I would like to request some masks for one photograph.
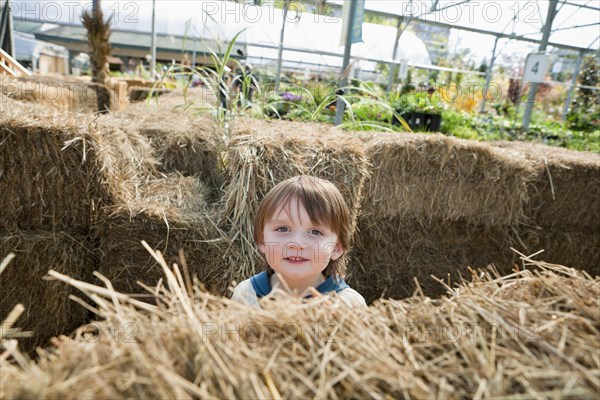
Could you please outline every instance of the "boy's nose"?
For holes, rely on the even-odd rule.
[[[306,243],[300,242],[292,242],[288,243],[287,247],[293,249],[304,249],[308,247]]]

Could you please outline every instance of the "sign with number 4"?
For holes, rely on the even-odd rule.
[[[522,81],[527,81],[537,83],[543,82],[546,71],[547,65],[547,61],[548,57],[543,53],[530,53],[527,57],[524,76]]]

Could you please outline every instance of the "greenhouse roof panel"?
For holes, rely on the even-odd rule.
[[[547,16],[549,2],[545,0],[521,1],[429,0],[365,0],[365,11],[380,15],[392,17],[409,17],[426,22],[451,25],[455,29],[486,31],[493,35],[499,34],[520,36],[532,40],[541,40],[543,27]],[[600,3],[596,0],[559,0],[557,11],[552,27],[549,41],[556,44],[593,50],[598,49],[600,32]],[[328,3],[341,5],[344,1],[332,0]]]

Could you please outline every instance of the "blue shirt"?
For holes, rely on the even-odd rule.
[[[258,298],[261,298],[269,294],[272,289],[269,276],[267,271],[264,271],[251,277],[250,280]],[[319,285],[316,289],[319,293],[336,292],[349,288],[349,287],[344,280],[340,278],[336,279],[332,276],[329,276],[324,282]]]

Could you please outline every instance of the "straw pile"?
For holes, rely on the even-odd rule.
[[[363,184],[368,174],[368,166],[366,157],[359,141],[349,136],[342,141],[339,136],[345,134],[324,124],[311,124],[283,121],[276,123],[244,118],[240,118],[231,123],[231,141],[228,146],[227,165],[228,176],[223,199],[224,224],[229,230],[231,239],[239,243],[240,259],[233,264],[239,266],[234,276],[247,277],[256,271],[256,265],[258,258],[253,239],[253,226],[255,214],[262,199],[273,186],[283,180],[296,175],[307,174],[327,179],[334,183],[343,195],[351,211],[351,217],[354,225],[360,208]]]
[[[0,238],[0,254],[5,255],[12,251],[16,256],[0,276],[0,285],[2,292],[0,299],[0,320],[7,316],[17,304],[21,303],[24,307],[24,313],[14,326],[26,331],[32,331],[34,335],[21,341],[21,348],[27,351],[33,350],[35,346],[45,344],[49,338],[72,330],[86,321],[87,311],[67,298],[74,292],[73,288],[60,282],[42,279],[51,268],[85,281],[91,281],[95,257],[92,243],[88,237],[60,232],[52,233],[20,232],[11,235],[5,234]]]
[[[600,362],[595,344],[600,333],[600,281],[567,267],[536,263],[537,272],[526,270],[501,278],[489,272],[477,274],[438,300],[418,296],[402,301],[382,301],[367,309],[350,309],[336,297],[321,297],[307,303],[284,299],[266,303],[261,311],[210,295],[190,286],[178,267],[171,269],[161,260],[166,282],[155,290],[160,306],[151,306],[110,290],[110,282],[105,280],[106,288],[84,284],[52,271],[51,276],[77,287],[93,300],[93,307],[106,320],[83,327],[71,338],[64,337],[55,341],[56,348],[40,355],[38,363],[31,362],[19,352],[14,341],[7,343],[5,352],[0,357],[0,379],[11,384],[0,387],[0,397],[8,399],[25,398],[251,398],[550,398],[596,398],[600,391]]]

